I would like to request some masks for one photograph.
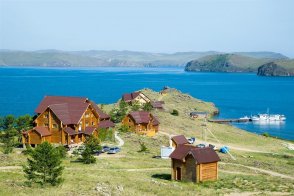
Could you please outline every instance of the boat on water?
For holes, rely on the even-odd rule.
[[[285,115],[275,114],[269,115],[271,114],[257,114],[259,115],[255,115],[251,117],[251,120],[254,121],[285,121],[286,119]]]

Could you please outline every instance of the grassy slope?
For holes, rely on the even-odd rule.
[[[269,56],[264,55],[266,58],[255,57],[254,55],[248,55],[241,53],[237,53],[239,54],[225,54],[211,55],[203,57],[189,63],[188,64],[187,68],[193,69],[202,71],[200,70],[210,71],[208,70],[217,71],[234,72],[243,71],[247,71],[256,72],[258,68],[262,65],[273,61],[285,68],[290,69],[294,69],[294,60],[292,59],[277,59],[267,57]],[[231,65],[229,67],[223,66],[224,63]]]
[[[85,165],[78,163],[69,163],[76,158],[67,158],[64,162],[66,169],[64,173],[65,182],[59,187],[31,188],[24,186],[24,178],[21,169],[14,169],[0,170],[0,195],[10,195],[16,193],[21,193],[25,195],[91,195],[109,193],[117,195],[208,195],[223,194],[233,192],[263,192],[267,194],[274,194],[273,192],[294,192],[293,180],[283,179],[279,177],[275,177],[237,165],[229,165],[232,163],[255,167],[272,171],[294,177],[293,173],[294,155],[293,151],[288,150],[281,144],[285,142],[278,139],[263,137],[237,129],[228,125],[213,124],[209,123],[209,129],[215,134],[222,144],[248,149],[270,152],[271,153],[264,153],[250,152],[232,149],[231,152],[237,160],[232,160],[229,155],[224,154],[220,154],[222,161],[220,165],[219,179],[217,182],[196,184],[184,182],[176,182],[170,181],[170,160],[155,159],[151,157],[160,154],[160,146],[164,145],[168,145],[168,136],[161,134],[157,134],[154,138],[150,138],[129,133],[120,135],[126,141],[119,158],[110,157],[106,158],[98,157],[97,163],[93,165]],[[188,95],[184,95],[177,91],[173,91],[162,97],[157,93],[145,88],[144,93],[154,100],[160,98],[166,102],[167,111],[154,111],[154,113],[159,119],[161,123],[160,130],[172,134],[184,134],[187,136],[196,136],[197,140],[202,140],[203,121],[195,120],[191,120],[187,115],[190,110],[196,108],[203,111],[215,111],[216,109],[212,104],[203,102],[193,98]],[[15,165],[21,165],[25,162],[26,156],[15,153],[8,156],[0,154],[0,166]],[[149,153],[141,153],[137,152],[140,148],[139,141],[144,142],[150,151]],[[173,116],[168,113],[173,109],[178,109],[180,116]],[[211,135],[207,134],[207,138],[210,143],[215,143]],[[103,108],[109,111],[114,105],[108,105]],[[95,190],[97,186],[102,187],[103,192]]]

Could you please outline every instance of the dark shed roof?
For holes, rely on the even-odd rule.
[[[47,127],[34,127],[33,130],[37,131],[43,138],[43,136],[47,136],[51,135],[51,134]]]
[[[171,138],[173,142],[174,141],[177,145],[188,144],[189,143],[185,136],[183,135],[177,135],[179,136],[175,136]]]
[[[193,146],[187,145],[180,145],[171,153],[170,158],[179,160],[183,160],[188,154],[191,154],[198,164],[206,163],[210,163],[220,161],[220,159],[216,152],[213,149],[209,147],[203,148],[197,148]]]
[[[112,121],[108,120],[103,120],[105,121],[101,121],[100,120],[99,125],[98,127],[101,128],[108,128],[116,126],[115,125]]]
[[[164,101],[153,101],[155,102],[151,102],[152,107],[155,108],[162,109],[163,107]]]
[[[97,128],[95,127],[86,127],[85,130],[85,134],[90,135],[92,135],[94,130]]]
[[[70,127],[66,127],[65,132],[66,132],[70,135],[76,135],[77,134],[75,130]]]

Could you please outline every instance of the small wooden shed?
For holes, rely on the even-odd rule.
[[[190,181],[198,183],[204,181],[212,181],[218,179],[218,162],[220,159],[216,152],[212,148],[206,147],[208,148],[198,148],[193,146],[187,145],[179,145],[173,152],[170,156],[171,160],[171,172],[172,180],[186,181]]]

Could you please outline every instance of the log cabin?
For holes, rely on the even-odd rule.
[[[189,145],[180,145],[170,154],[171,162],[171,174],[172,180],[185,181],[189,181],[197,183],[200,182],[218,180],[218,162],[220,159],[216,152],[212,148],[208,147],[204,148],[199,148]]]
[[[94,102],[89,100],[88,98],[78,97],[50,96],[45,96],[36,109],[37,117],[34,121],[35,126],[33,129],[23,132],[22,139],[23,144],[27,144],[34,146],[45,141],[52,143],[67,145],[77,143],[84,142],[87,136],[92,135],[97,138],[99,134],[99,129],[107,129],[114,127],[114,123],[110,121],[110,116],[102,112],[102,111]]]
[[[132,131],[135,132],[138,134],[146,135],[149,136],[153,136],[158,132],[159,128],[159,124],[160,124],[156,117],[151,114],[150,112],[142,111],[136,111],[134,112],[130,112],[127,116],[126,115],[122,121],[122,124],[129,127],[128,128]]]
[[[151,101],[146,95],[139,91],[138,91],[136,92],[135,92],[123,94],[122,99],[123,100],[127,103],[131,105],[132,104],[136,102],[140,104],[141,105],[146,104],[144,103],[149,103]]]

